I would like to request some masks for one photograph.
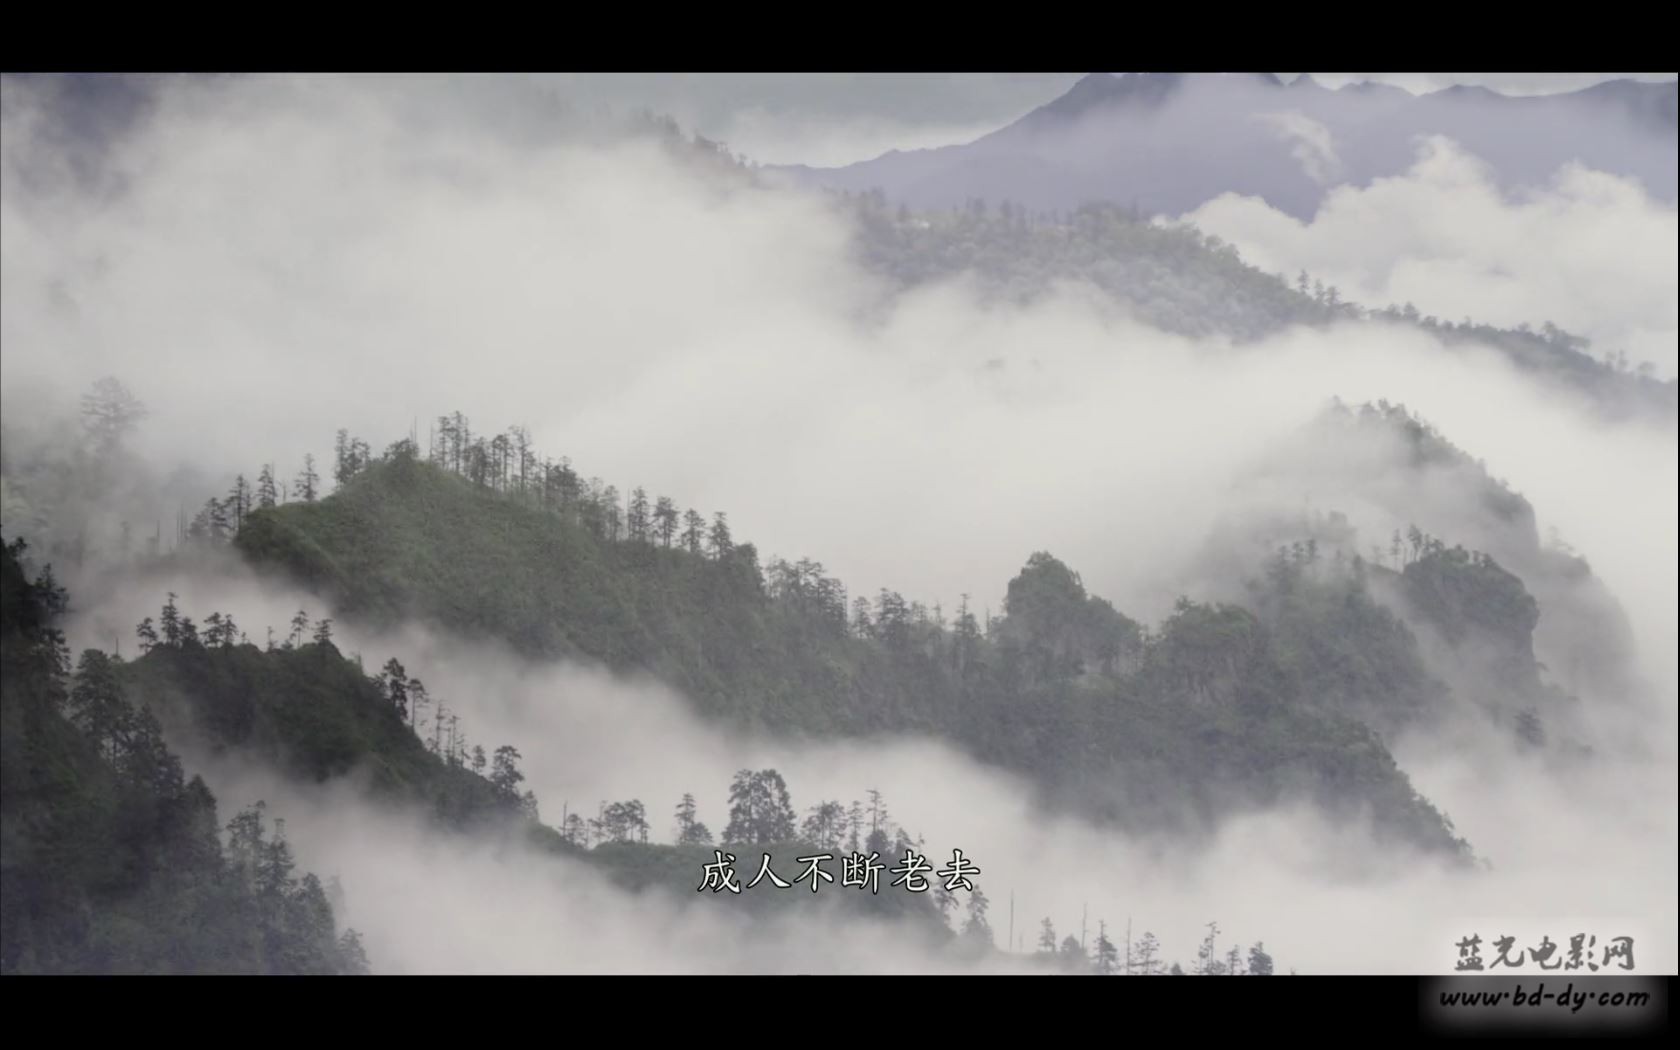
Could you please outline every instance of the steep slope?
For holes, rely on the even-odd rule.
[[[1314,492],[1341,492],[1347,500],[1382,509],[1390,518],[1393,536],[1371,536],[1382,556],[1372,559],[1415,580],[1447,559],[1456,573],[1499,570],[1516,578],[1538,608],[1524,630],[1513,625],[1503,633],[1531,636],[1534,650],[1562,688],[1608,701],[1631,696],[1640,685],[1632,676],[1634,645],[1627,615],[1585,560],[1558,542],[1542,542],[1533,505],[1489,473],[1487,467],[1402,406],[1382,404],[1333,408],[1253,472],[1257,487],[1284,477],[1306,482]],[[1443,551],[1443,543],[1482,553],[1495,564],[1478,568],[1462,556]],[[1418,584],[1409,581],[1405,597],[1416,600],[1422,593]],[[1424,607],[1439,610],[1444,607],[1425,599]],[[1512,591],[1507,582],[1496,589]]]
[[[267,832],[260,809],[243,812],[228,825],[232,840],[224,856],[214,799],[199,778],[186,781],[149,711],[128,705],[114,685],[119,669],[101,653],[85,654],[71,689],[62,639],[52,625],[64,598],[48,578],[31,584],[20,563],[22,545],[8,545],[0,557],[0,753],[0,841],[0,971],[8,973],[353,973],[367,968],[355,933],[338,934],[327,895],[314,875],[294,877],[287,843]]]
[[[1603,728],[1602,715],[1638,714],[1653,698],[1641,676],[1629,616],[1586,561],[1555,538],[1542,542],[1531,503],[1402,406],[1381,403],[1354,408],[1335,404],[1290,439],[1254,458],[1231,496],[1232,517],[1215,531],[1197,559],[1204,587],[1244,575],[1257,577],[1249,595],[1264,618],[1285,629],[1278,616],[1308,617],[1307,647],[1320,647],[1340,631],[1339,617],[1392,619],[1411,637],[1403,642],[1373,629],[1345,653],[1351,673],[1389,676],[1371,663],[1422,666],[1432,686],[1408,671],[1404,693],[1417,702],[1395,708],[1392,690],[1379,690],[1385,706],[1367,711],[1366,720],[1381,728],[1398,728],[1397,712],[1426,721],[1441,715],[1487,718],[1533,744],[1545,738],[1566,751],[1588,742]],[[1378,613],[1339,604],[1348,575],[1357,575],[1360,604],[1375,603]],[[1302,512],[1302,500],[1340,510]]]
[[[1422,314],[1410,304],[1373,308],[1341,299],[1338,290],[1299,274],[1290,281],[1248,265],[1232,246],[1187,226],[1147,222],[1134,210],[1113,206],[1085,206],[1066,216],[1045,216],[1007,203],[993,209],[978,201],[958,213],[917,213],[889,206],[885,195],[867,194],[843,201],[856,223],[855,250],[858,260],[902,290],[963,276],[974,278],[986,299],[1026,303],[1061,285],[1089,285],[1138,319],[1161,329],[1193,337],[1224,337],[1241,343],[1277,334],[1294,325],[1316,326],[1361,321],[1419,329],[1451,346],[1493,347],[1525,373],[1611,417],[1646,414],[1670,420],[1680,413],[1680,381],[1661,381],[1593,357],[1588,341],[1545,323],[1539,330],[1501,329],[1467,320],[1457,323]]]
[[[469,770],[466,751],[442,740],[431,747],[417,733],[414,722],[424,699],[423,684],[403,677],[395,687],[387,673],[371,679],[327,639],[286,643],[266,651],[213,628],[204,635],[170,603],[164,607],[158,628],[143,628],[143,656],[121,665],[115,676],[125,698],[156,711],[167,734],[193,752],[261,760],[302,781],[318,783],[345,776],[361,779],[373,800],[422,806],[450,829],[480,829],[506,825],[553,849],[563,849],[557,833],[536,823],[535,800],[519,790],[516,764],[485,777]]]
[[[1570,161],[1641,180],[1650,192],[1666,200],[1676,199],[1676,85],[1618,81],[1555,96],[1509,97],[1483,89],[1453,88],[1416,97],[1398,90],[1351,85],[1332,91],[1305,77],[1286,85],[1268,74],[1093,73],[1062,97],[969,144],[897,153],[837,169],[774,168],[804,183],[856,191],[883,190],[893,202],[931,210],[960,207],[972,198],[1012,201],[1035,210],[1067,210],[1098,201],[1137,205],[1146,214],[1182,214],[1225,192],[1258,196],[1299,219],[1311,218],[1329,185],[1342,180],[1358,185],[1402,171],[1411,161],[1417,135],[1447,135],[1491,164],[1505,187],[1539,183]]]
[[[1449,851],[1461,849],[1435,810],[1415,794],[1378,739],[1356,719],[1305,703],[1299,676],[1280,664],[1266,629],[1245,609],[1186,604],[1152,637],[1083,588],[1065,565],[1042,553],[1013,581],[1007,617],[984,627],[963,609],[948,627],[891,591],[848,612],[844,589],[811,564],[758,566],[756,551],[714,530],[705,548],[624,533],[616,504],[593,492],[566,497],[564,487],[531,482],[497,493],[397,448],[323,502],[270,508],[253,514],[235,542],[252,562],[317,587],[345,615],[389,622],[414,615],[460,633],[503,639],[531,657],[585,657],[619,670],[649,670],[687,692],[705,714],[740,725],[825,736],[890,731],[932,731],[986,760],[1030,775],[1054,803],[1134,826],[1197,826],[1249,805],[1305,796],[1346,814],[1373,813],[1381,830]]]

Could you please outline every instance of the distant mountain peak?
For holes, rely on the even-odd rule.
[[[1027,124],[1052,123],[1078,117],[1094,110],[1126,106],[1145,108],[1159,105],[1190,83],[1249,83],[1271,88],[1282,88],[1286,84],[1273,73],[1219,73],[1131,72],[1119,74],[1098,72],[1085,75],[1063,95],[1022,119]]]
[[[1183,75],[1174,73],[1134,73],[1115,74],[1111,73],[1091,73],[1082,78],[1063,95],[1031,114],[1027,119],[1070,119],[1093,110],[1131,103],[1154,105],[1162,101],[1180,85]]]

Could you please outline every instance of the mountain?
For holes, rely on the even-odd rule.
[[[703,715],[730,725],[827,739],[907,732],[935,734],[985,761],[1028,776],[1051,805],[1126,826],[1192,830],[1249,807],[1304,796],[1335,812],[1372,811],[1380,830],[1400,840],[1457,853],[1465,848],[1436,810],[1416,793],[1360,714],[1369,708],[1414,709],[1438,692],[1404,626],[1380,610],[1353,575],[1326,580],[1340,603],[1317,627],[1342,633],[1339,645],[1380,651],[1390,663],[1381,674],[1342,682],[1343,710],[1319,702],[1330,667],[1285,650],[1264,618],[1238,605],[1183,602],[1167,621],[1149,631],[1085,589],[1069,566],[1039,551],[1009,585],[1005,616],[985,625],[963,608],[950,624],[892,591],[848,602],[845,588],[809,560],[760,566],[755,548],[729,537],[723,518],[660,529],[639,493],[622,509],[614,491],[579,483],[569,467],[533,459],[524,476],[478,467],[482,435],[457,474],[448,444],[427,463],[404,441],[383,459],[356,464],[345,487],[325,500],[258,510],[234,541],[249,562],[315,588],[345,616],[390,625],[413,617],[464,637],[505,640],[527,657],[584,659],[620,671],[650,672],[687,694]]]
[[[7,973],[365,973],[368,964],[355,931],[338,931],[329,897],[313,873],[295,877],[290,849],[278,830],[270,834],[260,806],[243,811],[226,826],[231,838],[223,850],[215,800],[200,777],[186,778],[179,758],[164,745],[161,726],[149,707],[131,704],[122,687],[123,661],[92,650],[83,655],[74,680],[57,622],[67,598],[46,572],[32,582],[25,574],[21,541],[0,550],[0,780],[0,898],[0,971]]]
[[[1092,73],[1059,98],[972,143],[901,152],[838,168],[791,166],[772,169],[803,183],[853,191],[882,190],[891,201],[922,209],[954,209],[974,199],[1009,201],[1035,211],[1064,211],[1101,200],[1136,207],[1147,215],[1181,215],[1224,193],[1258,196],[1296,218],[1311,219],[1329,186],[1400,174],[1414,162],[1417,135],[1445,135],[1488,163],[1506,188],[1547,182],[1560,165],[1577,160],[1599,170],[1639,179],[1658,199],[1676,200],[1676,83],[1616,81],[1557,95],[1514,97],[1479,88],[1456,87],[1419,96],[1391,87],[1352,84],[1332,91],[1306,76],[1286,84],[1270,74]]]
[[[1420,313],[1412,304],[1358,304],[1302,271],[1291,281],[1244,262],[1235,247],[1186,223],[1153,223],[1132,210],[1109,204],[1083,206],[1065,217],[1049,218],[1006,203],[992,209],[978,202],[957,212],[917,212],[889,206],[881,193],[840,196],[833,206],[854,225],[853,252],[859,263],[887,279],[885,286],[896,292],[958,278],[971,278],[986,300],[1026,303],[1064,286],[1090,286],[1132,316],[1154,327],[1196,338],[1212,336],[1243,342],[1270,337],[1292,326],[1322,327],[1350,322],[1371,322],[1419,329],[1451,348],[1493,348],[1522,372],[1611,419],[1643,414],[1671,422],[1680,410],[1680,382],[1663,381],[1612,356],[1596,357],[1589,341],[1544,322],[1538,327],[1499,328],[1466,318],[1456,323]]]

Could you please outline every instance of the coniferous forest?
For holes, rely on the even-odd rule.
[[[1271,83],[1082,80],[977,141],[793,165],[778,150],[814,148],[759,111],[729,144],[654,107],[591,105],[588,80],[7,75],[5,413],[0,443],[0,970],[7,974],[1034,972],[1085,976],[1452,972],[1453,943],[1419,947],[1419,924],[1483,909],[1482,933],[1565,940],[1582,930],[1492,928],[1552,900],[1637,941],[1642,969],[1672,968],[1674,289],[1630,273],[1672,267],[1673,188],[1644,183],[1664,123],[1641,87],[1582,96],[1599,121],[1637,122],[1543,186],[1477,123],[1505,104],[1336,88],[1324,125],[1258,120],[1251,172],[1190,133],[1149,162],[1113,152],[1106,137],[1240,124]],[[1557,836],[1626,860],[1615,887],[1568,863]],[[1394,162],[1401,113],[1447,138]],[[1418,230],[1414,200],[1453,203],[1453,237]],[[1534,103],[1557,135],[1578,135],[1577,109]],[[1159,206],[1168,174],[1196,214]],[[1592,310],[1556,289],[1594,280]]]

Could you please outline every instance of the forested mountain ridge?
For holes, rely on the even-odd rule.
[[[1489,161],[1504,187],[1539,182],[1571,160],[1642,181],[1653,195],[1672,202],[1676,193],[1676,84],[1622,80],[1568,93],[1521,97],[1461,86],[1416,97],[1401,89],[1368,84],[1329,89],[1307,76],[1286,85],[1269,74],[1092,73],[1059,98],[1012,123],[968,143],[899,152],[837,168],[783,167],[776,170],[803,183],[857,191],[879,189],[917,209],[960,207],[968,199],[1014,200],[1036,210],[1071,209],[1091,202],[1138,203],[1147,214],[1182,214],[1225,192],[1256,196],[1297,218],[1308,219],[1336,180],[1359,185],[1402,171],[1413,159],[1413,143],[1419,135],[1446,135]],[[1316,128],[1321,145],[1303,157],[1303,125]]]
[[[1132,828],[1206,827],[1247,808],[1303,797],[1346,815],[1372,814],[1380,833],[1462,854],[1469,849],[1393,763],[1383,737],[1461,706],[1416,630],[1467,646],[1481,673],[1517,702],[1492,704],[1489,713],[1532,747],[1554,736],[1532,643],[1539,608],[1522,580],[1485,555],[1446,545],[1415,528],[1368,549],[1338,517],[1280,525],[1283,542],[1255,571],[1241,603],[1182,603],[1164,623],[1149,629],[1086,591],[1073,570],[1041,551],[1009,585],[1004,616],[982,623],[964,606],[953,620],[891,592],[854,599],[815,562],[768,559],[730,534],[727,516],[680,512],[674,501],[611,486],[537,454],[522,431],[487,437],[458,415],[439,419],[425,458],[406,440],[380,455],[341,431],[331,496],[308,463],[288,503],[271,467],[204,508],[158,568],[228,542],[254,565],[312,585],[345,617],[388,625],[416,616],[461,636],[502,639],[527,656],[593,660],[620,671],[650,671],[688,694],[707,715],[732,724],[827,739],[897,731],[927,732],[1032,780],[1051,804]],[[419,804],[458,832],[510,828],[543,850],[581,858],[620,884],[690,895],[712,834],[681,832],[671,847],[648,843],[646,811],[636,799],[544,828],[509,756],[486,778],[487,754],[467,746],[448,697],[435,697],[393,657],[372,677],[333,645],[330,625],[301,613],[260,647],[220,612],[194,623],[170,598],[138,627],[138,659],[85,653],[78,682],[108,682],[128,702],[159,713],[172,738],[257,757],[306,782],[358,776],[377,799]],[[1578,558],[1540,548],[1529,503],[1403,408],[1334,408],[1302,435],[1339,453],[1329,466],[1289,453],[1279,469],[1419,473],[1393,491],[1421,494],[1420,480],[1442,473],[1454,482],[1438,499],[1483,509],[1483,538],[1591,577]],[[778,855],[802,855],[840,843],[849,818],[838,799],[771,837],[725,829]],[[937,939],[951,901],[852,894],[831,905],[922,922]],[[765,916],[783,910],[784,895],[744,895],[734,907]],[[899,828],[877,843],[897,850],[914,842]],[[1374,438],[1372,465],[1345,451]]]
[[[156,711],[170,737],[206,754],[233,752],[263,760],[305,783],[322,783],[338,777],[359,776],[374,800],[418,805],[448,827],[462,829],[507,825],[552,848],[561,845],[556,833],[539,825],[535,796],[520,788],[519,751],[507,743],[493,749],[493,758],[480,746],[468,749],[466,731],[444,697],[430,697],[421,678],[411,677],[394,656],[372,678],[332,642],[330,620],[311,624],[302,610],[293,621],[290,634],[261,648],[251,643],[230,617],[212,611],[200,626],[179,609],[170,594],[156,622],[149,616],[136,628],[142,655],[115,667],[115,679],[125,697]]]
[[[1327,552],[1334,546],[1365,555],[1369,565],[1405,575],[1404,587],[1382,571],[1372,579],[1378,596],[1428,632],[1433,661],[1464,673],[1478,694],[1566,714],[1554,691],[1536,684],[1536,654],[1548,667],[1550,680],[1567,691],[1609,700],[1637,696],[1643,685],[1631,671],[1638,663],[1628,614],[1586,561],[1557,536],[1542,537],[1533,505],[1464,450],[1402,406],[1383,403],[1359,406],[1333,405],[1290,440],[1259,458],[1247,475],[1248,484],[1260,490],[1282,478],[1290,491],[1341,492],[1349,499],[1383,510],[1392,524],[1392,535],[1371,535],[1362,542],[1349,534],[1345,522],[1323,521],[1316,526],[1316,537]],[[1520,594],[1522,599],[1473,630],[1475,645],[1465,645],[1465,621],[1456,622],[1419,582],[1439,571],[1458,579],[1474,574],[1482,582],[1465,592],[1490,601],[1503,594]],[[1522,672],[1489,674],[1489,667],[1464,666],[1458,655],[1488,649],[1509,651]],[[1284,522],[1279,535],[1304,528],[1300,522]],[[1450,552],[1442,537],[1453,537],[1465,550]],[[1499,572],[1472,563],[1490,559]]]
[[[251,563],[316,587],[344,616],[391,624],[411,615],[464,635],[499,638],[531,658],[582,657],[621,671],[650,671],[690,696],[704,714],[742,726],[820,736],[919,731],[951,739],[981,759],[1030,775],[1050,798],[1103,819],[1141,826],[1196,826],[1236,809],[1303,794],[1344,813],[1370,807],[1380,827],[1410,841],[1463,850],[1435,810],[1412,789],[1378,738],[1355,717],[1307,702],[1309,677],[1281,663],[1266,626],[1245,608],[1184,603],[1157,631],[1148,631],[1085,590],[1070,569],[1046,553],[1036,554],[1010,586],[1006,616],[984,625],[963,607],[951,623],[892,592],[848,604],[844,588],[811,562],[759,564],[755,548],[732,540],[723,514],[710,522],[636,491],[623,509],[610,487],[582,482],[569,467],[517,456],[480,459],[468,441],[462,476],[453,472],[456,450],[445,440],[426,463],[403,441],[382,459],[358,458],[344,469],[344,486],[325,500],[260,509],[248,515],[234,542]]]
[[[1609,415],[1646,414],[1673,419],[1680,411],[1680,379],[1661,380],[1612,353],[1595,357],[1589,341],[1546,322],[1506,329],[1464,318],[1457,322],[1428,315],[1409,303],[1376,308],[1345,300],[1338,290],[1302,271],[1290,281],[1245,263],[1235,247],[1188,224],[1151,222],[1132,209],[1110,204],[1090,204],[1065,212],[1039,212],[1005,201],[993,205],[978,199],[951,211],[915,212],[891,205],[883,193],[844,195],[836,204],[856,223],[853,249],[860,263],[905,288],[971,275],[988,301],[1029,303],[1062,284],[1087,283],[1149,325],[1189,337],[1220,337],[1243,343],[1276,335],[1293,325],[1321,328],[1339,322],[1381,323],[1419,329],[1453,347],[1485,346],[1498,351],[1519,370],[1557,389],[1587,398],[1590,405]]]
[[[7,973],[359,973],[368,965],[354,930],[337,931],[329,898],[314,874],[298,876],[281,825],[269,833],[260,804],[234,817],[226,848],[219,837],[215,800],[199,777],[187,780],[149,708],[131,706],[115,683],[121,662],[89,650],[72,681],[63,636],[54,625],[64,606],[64,594],[47,573],[30,582],[22,566],[23,544],[7,544],[0,556],[0,751],[0,840],[0,879],[5,906],[0,913],[0,969]]]
[[[1493,348],[1520,370],[1557,390],[1586,398],[1589,405],[1611,417],[1648,413],[1665,420],[1680,417],[1680,378],[1658,379],[1651,366],[1631,364],[1622,347],[1601,347],[1540,317],[1507,329],[1465,316],[1454,322],[1409,302],[1378,305],[1350,301],[1335,287],[1304,271],[1288,276],[1263,271],[1243,259],[1235,246],[1188,223],[1153,217],[1137,205],[1101,195],[1058,206],[1034,205],[1012,195],[969,194],[941,206],[920,206],[882,188],[829,186],[824,192],[851,230],[852,257],[896,291],[963,277],[974,278],[985,301],[1027,304],[1064,284],[1087,284],[1146,323],[1175,334],[1248,342],[1276,335],[1293,326],[1321,327],[1342,322],[1382,323],[1420,330],[1454,348]],[[647,126],[670,158],[722,193],[769,191],[776,180],[714,142],[684,136],[674,122],[650,120]]]
[[[493,772],[482,781],[483,749],[469,751],[457,720],[392,658],[374,679],[334,649],[329,621],[294,620],[291,633],[259,649],[229,617],[210,612],[200,626],[171,600],[135,629],[144,655],[134,661],[87,649],[72,676],[55,622],[67,599],[47,570],[33,583],[23,573],[21,542],[3,550],[4,719],[3,920],[0,924],[0,973],[366,973],[370,966],[354,930],[334,939],[333,904],[315,875],[296,878],[282,818],[257,802],[230,822],[226,854],[217,835],[214,800],[198,776],[183,784],[180,761],[163,745],[164,721],[199,745],[276,763],[303,781],[332,779],[353,768],[374,769],[371,799],[420,802],[457,833],[480,833],[536,813],[531,794],[518,795],[517,750],[499,747]],[[894,922],[894,936],[913,939],[955,964],[996,955],[986,893],[977,883],[948,888],[935,851],[892,821],[879,791],[869,791],[869,804],[818,801],[801,824],[776,770],[741,770],[731,787],[729,820],[714,844],[689,795],[677,806],[675,844],[650,843],[648,814],[639,799],[605,805],[597,819],[570,814],[562,831],[536,826],[535,844],[588,863],[622,891],[665,893],[687,908],[719,909],[742,921],[860,917]],[[1119,951],[1100,924],[1089,954],[1072,938],[1029,957],[1033,965],[1061,972],[1168,973],[1163,946],[1146,930],[1125,955],[1137,965],[1122,972]],[[1274,961],[1261,945],[1214,950],[1218,924],[1213,924],[1189,973],[1270,975]],[[789,862],[795,857],[832,863],[820,876]],[[432,741],[419,761],[412,752],[430,722]],[[808,898],[798,891],[821,877],[828,892]],[[750,876],[759,853],[778,866]],[[149,702],[161,701],[173,719],[154,719]],[[768,876],[776,890],[749,888]]]
[[[623,119],[536,78],[5,77],[6,351],[0,486],[0,557],[0,973],[1019,972],[1270,974],[1273,950],[1316,970],[1439,970],[1453,953],[1417,916],[1542,914],[1557,899],[1600,919],[1649,967],[1671,953],[1664,789],[1671,787],[1672,648],[1667,506],[1680,380],[1659,381],[1670,206],[1593,159],[1675,139],[1674,89],[1611,84],[1559,109],[1455,90],[1416,108],[1402,92],[1240,76],[1104,76],[986,141],[980,181],[1032,183],[1044,198],[941,182],[920,192],[797,184],[649,112]],[[1415,113],[1511,120],[1509,144],[1392,137]],[[1134,174],[1190,201],[1234,175],[1263,197],[1216,201],[1176,223]],[[1348,408],[1334,396],[1405,396],[1474,451],[1386,401]],[[953,891],[939,869],[967,854],[979,885]],[[477,400],[486,419],[409,414]],[[1334,190],[1322,217],[1303,224],[1291,212]],[[604,481],[560,452],[615,461]],[[927,892],[892,881],[919,858]]]

